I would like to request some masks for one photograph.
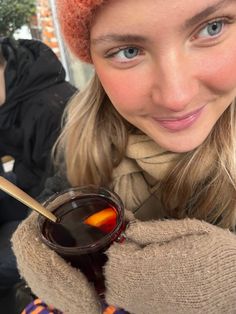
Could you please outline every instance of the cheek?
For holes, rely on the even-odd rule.
[[[206,58],[207,62],[201,62],[201,69],[204,69],[204,75],[202,75],[204,81],[214,90],[223,93],[231,92],[232,90],[236,88],[236,49],[227,50],[223,53],[218,53],[208,58]]]
[[[103,87],[106,93],[113,104],[119,112],[121,111],[128,112],[134,109],[137,110],[143,101],[142,100],[147,93],[144,84],[142,84],[143,80],[141,80],[139,75],[135,75],[127,71],[111,71],[109,72],[96,69],[96,72]]]

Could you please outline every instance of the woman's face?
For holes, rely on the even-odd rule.
[[[108,96],[119,113],[127,120],[149,136],[162,147],[174,152],[185,152],[190,151],[200,145],[206,138],[219,118],[236,96],[236,0],[114,0],[107,3],[97,14],[91,29],[91,53],[96,72]]]

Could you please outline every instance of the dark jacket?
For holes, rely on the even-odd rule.
[[[17,178],[17,184],[24,190],[33,196],[37,196],[43,187],[45,178],[47,177],[47,169],[49,165],[51,149],[59,133],[61,122],[61,117],[66,104],[76,90],[72,85],[65,81],[65,72],[62,65],[52,50],[40,41],[32,40],[22,40],[14,41],[8,38],[4,38],[1,42],[3,55],[7,62],[5,71],[6,93],[6,101],[0,108],[0,157],[6,155],[10,155],[15,159],[14,168]]]

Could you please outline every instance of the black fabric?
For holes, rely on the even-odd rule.
[[[0,258],[0,295],[7,289],[11,288],[13,284],[14,284],[20,280],[20,277],[16,267],[16,260],[14,255],[12,251],[10,240],[13,233],[17,227],[19,225],[20,221],[12,221],[10,222],[3,224],[5,225],[0,225],[0,253],[1,251]]]
[[[0,108],[0,156],[11,155],[15,160],[13,171],[16,184],[25,191],[34,197],[38,195],[44,187],[44,183],[51,169],[50,156],[52,147],[60,131],[62,113],[70,97],[76,92],[76,88],[65,81],[65,72],[60,62],[52,50],[40,41],[32,40],[21,40],[17,41],[7,38],[1,38],[0,43],[6,63],[4,72],[6,89],[6,101]],[[21,220],[27,216],[28,212],[27,207],[5,193],[0,194],[0,289],[0,308],[4,308],[4,302],[8,309],[7,313],[10,313],[9,307],[15,299],[15,290],[12,286],[20,279],[10,241],[11,236]],[[4,293],[9,290],[8,295]]]
[[[17,200],[1,190],[0,191],[0,229],[3,224],[4,224],[15,220],[20,221],[27,217],[29,211],[27,206],[26,206]],[[11,172],[6,172],[0,174],[9,181],[16,185],[17,185],[16,177],[15,173]],[[0,274],[1,274],[1,262],[0,264]],[[0,247],[1,245],[1,235],[0,237]],[[5,254],[1,250],[1,255]],[[1,275],[0,275],[0,279],[1,279]],[[1,282],[0,285],[1,287]]]
[[[7,65],[5,70],[6,92],[6,101],[0,108],[0,157],[6,155],[10,155],[15,159],[14,172],[16,173],[18,185],[30,195],[35,196],[42,190],[47,174],[46,170],[49,163],[51,149],[59,133],[61,122],[61,116],[67,102],[76,90],[72,85],[65,81],[65,72],[60,62],[51,49],[41,42],[36,40],[16,40],[5,38],[0,41],[4,57],[7,61]]]
[[[71,186],[66,178],[66,175],[60,171],[53,176],[48,178],[47,179],[45,183],[44,189],[38,197],[38,201],[42,203],[46,201],[48,198],[54,194],[59,193],[69,188],[71,188]]]

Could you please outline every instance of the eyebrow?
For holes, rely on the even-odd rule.
[[[198,13],[189,19],[184,23],[184,27],[186,28],[190,28],[191,26],[195,25],[200,22],[205,18],[209,16],[214,13],[221,8],[226,4],[228,5],[236,1],[234,0],[220,0],[220,1],[213,5],[208,7],[204,10]]]
[[[122,34],[110,33],[108,34],[102,35],[95,38],[91,40],[91,44],[93,45],[97,45],[99,44],[115,42],[120,43],[129,43],[133,42],[138,43],[145,43],[149,40],[147,38],[140,35],[132,34]],[[195,25],[221,8],[226,4],[228,5],[236,1],[236,0],[220,0],[220,1],[208,7],[202,11],[198,13],[189,19],[184,23],[184,28],[189,28],[194,25]]]
[[[112,34],[103,35],[91,40],[91,44],[95,45],[100,44],[106,42],[128,43],[132,42],[139,43],[143,43],[147,42],[147,38],[144,37],[139,35],[131,34],[127,34],[121,35],[123,34],[110,33]]]

